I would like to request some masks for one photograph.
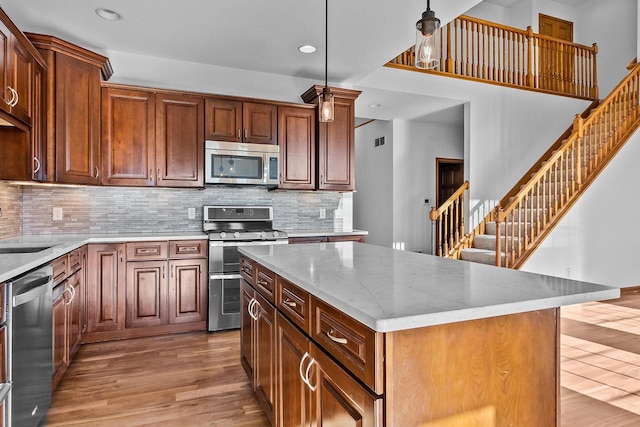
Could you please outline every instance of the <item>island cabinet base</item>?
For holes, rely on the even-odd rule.
[[[450,427],[457,426],[538,426],[543,427],[559,425],[559,337],[558,308],[549,309],[394,332],[385,334],[385,425],[392,426]]]

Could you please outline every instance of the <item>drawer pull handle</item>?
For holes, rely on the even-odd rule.
[[[297,305],[297,303],[291,300],[287,299],[286,299],[282,302],[286,305],[290,307],[296,307]]]
[[[252,271],[251,269],[246,267],[242,267],[242,273],[246,274],[246,275],[250,276],[252,275]]]
[[[312,385],[310,381],[310,377],[309,376],[311,367],[315,364],[316,364],[315,358],[311,358],[311,359],[307,367],[305,374],[306,379],[306,383],[312,392],[315,392],[317,387],[317,383],[316,385]]]
[[[252,298],[251,302],[249,303],[248,310],[249,314],[252,318],[254,320],[258,320],[258,311],[257,311],[260,307],[260,305],[256,299]]]
[[[257,282],[258,285],[263,287],[269,289],[269,282],[266,282],[268,281],[262,279],[258,279]]]
[[[198,248],[197,246],[190,246],[188,247],[180,247],[178,248],[178,252],[197,252]]]
[[[333,335],[333,329],[326,333],[327,337],[333,341],[340,344],[347,344],[347,342],[348,342],[346,338],[340,338]]]
[[[137,250],[138,255],[139,254],[154,254],[158,253],[157,249],[141,249],[143,248]]]

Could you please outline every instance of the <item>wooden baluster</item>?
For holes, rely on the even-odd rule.
[[[499,204],[495,207],[494,214],[494,219],[496,226],[496,257],[495,266],[501,266],[502,264],[501,259],[502,261],[501,252],[502,252],[501,245],[501,219],[502,209]]]
[[[527,85],[530,87],[534,87],[533,69],[535,46],[535,42],[533,36],[533,32],[531,26],[528,26],[527,29],[526,41],[528,48],[527,74]]]
[[[453,59],[451,55],[451,34],[453,26],[451,22],[446,26],[447,30],[447,41],[446,45],[447,51],[446,63],[445,72],[449,72],[449,73],[453,72]]]

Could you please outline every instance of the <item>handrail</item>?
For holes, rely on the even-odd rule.
[[[598,99],[596,64],[597,45],[587,46],[533,33],[531,27],[523,30],[463,15],[441,28],[441,59],[439,67],[434,70],[419,70],[414,67],[414,48],[412,47],[387,63],[388,67],[407,68],[417,71],[451,74],[458,77],[509,86],[554,93],[588,99]]]
[[[542,166],[520,190],[515,194],[504,208],[498,205],[493,215],[496,222],[496,265],[513,268],[518,268],[528,257],[542,240],[564,215],[586,188],[613,157],[640,124],[640,67],[635,67],[598,106],[585,118],[581,115],[576,115],[571,133],[558,150],[553,153]],[[503,256],[500,251],[507,241],[511,242]],[[506,234],[502,237],[502,223]]]
[[[469,182],[465,181],[439,208],[432,207],[429,213],[429,217],[432,222],[432,238],[433,242],[432,249],[433,254],[438,256],[451,257],[451,252],[458,248],[465,235],[464,226],[464,194],[469,188]]]

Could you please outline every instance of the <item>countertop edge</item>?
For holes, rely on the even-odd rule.
[[[284,230],[287,233],[288,237],[296,238],[297,237],[307,237],[330,236],[355,236],[368,235],[368,231],[362,230],[343,231],[333,230],[288,230]]]

